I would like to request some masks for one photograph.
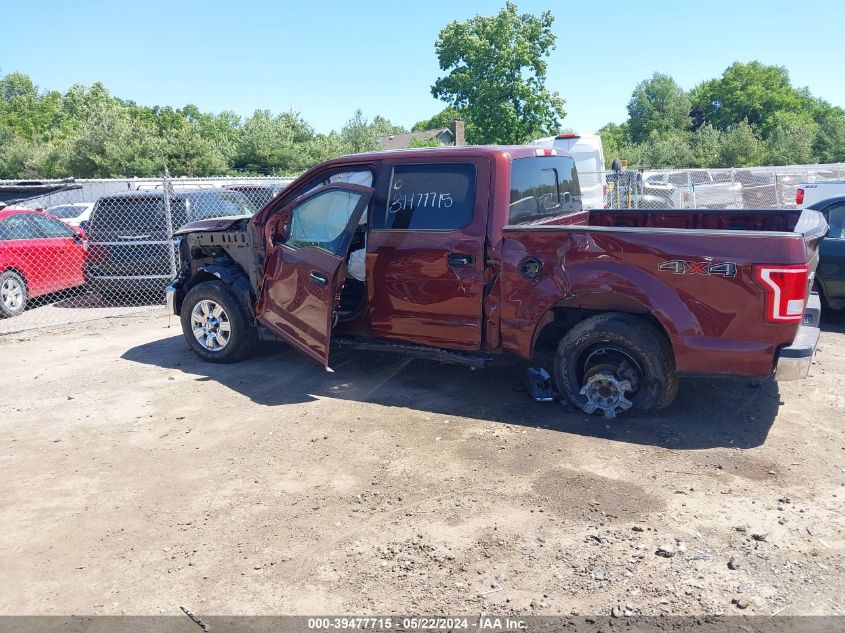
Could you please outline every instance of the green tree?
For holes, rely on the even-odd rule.
[[[633,92],[627,107],[629,117],[630,137],[635,142],[643,142],[654,132],[663,135],[670,132],[687,130],[691,123],[690,115],[691,103],[689,97],[684,91],[669,75],[654,73],[652,77],[639,83]]]
[[[731,167],[740,167],[761,165],[765,158],[765,149],[763,143],[756,135],[747,121],[742,121],[722,134],[716,166]]]
[[[841,108],[831,106],[822,102],[817,108],[814,117],[819,127],[813,148],[813,152],[817,160],[822,163],[845,162],[845,111]]]
[[[819,126],[809,115],[785,111],[778,111],[772,117],[772,123],[773,129],[766,141],[766,146],[769,163],[775,165],[806,164],[814,161],[814,154],[813,149]]]
[[[603,149],[606,163],[605,167],[609,168],[614,159],[623,159],[628,160],[628,156],[622,156],[623,148],[627,148],[631,144],[629,132],[629,124],[626,122],[621,124],[609,123],[602,127],[598,132],[602,140]]]
[[[406,132],[404,128],[395,125],[385,118],[377,114],[371,123],[359,108],[342,128],[341,137],[353,153],[375,151],[381,148],[383,139],[394,134],[400,134]]]
[[[690,146],[690,133],[682,131],[674,131],[661,135],[654,131],[647,142],[640,144],[636,164],[653,168],[674,168],[690,166],[694,164],[694,155]]]
[[[462,120],[465,124],[465,134],[469,123],[466,113],[453,107],[449,106],[433,116],[429,119],[420,121],[414,124],[411,129],[412,132],[421,131],[432,129],[448,128],[454,120]]]
[[[692,161],[691,166],[700,167],[715,167],[722,166],[720,162],[720,151],[723,141],[723,134],[708,124],[700,128],[690,135],[690,149],[692,153]]]
[[[437,139],[433,137],[426,139],[413,138],[408,146],[411,148],[421,148],[438,147],[441,145]]]
[[[329,159],[334,157],[351,153],[351,149],[349,146],[339,134],[333,131],[329,134],[318,134],[302,148],[302,159],[309,166]]]
[[[546,59],[555,47],[555,36],[551,29],[554,19],[548,10],[538,17],[531,14],[518,14],[516,5],[509,1],[498,14],[491,17],[477,16],[464,22],[452,22],[440,32],[435,48],[440,68],[446,75],[438,78],[432,86],[432,94],[465,114],[472,125],[467,131],[467,140],[472,143],[524,143],[534,138],[552,134],[558,129],[564,116],[564,100],[555,92],[550,92],[545,86],[547,67]]]
[[[263,174],[285,175],[298,173],[308,165],[307,158],[300,152],[301,146],[314,140],[315,135],[313,130],[298,113],[291,112],[275,116],[268,110],[258,110],[244,122],[234,161],[235,168],[241,171]]]
[[[720,78],[702,83],[692,91],[691,96],[694,105],[706,122],[721,130],[725,130],[745,120],[757,132],[766,137],[775,125],[774,118],[776,113],[782,111],[799,112],[813,105],[812,100],[806,92],[793,88],[787,71],[784,67],[765,65],[755,60],[749,63],[736,62],[726,69]]]
[[[19,137],[8,127],[0,127],[0,179],[27,178],[33,178],[40,177],[40,174],[29,172],[28,161],[35,151],[32,143]]]

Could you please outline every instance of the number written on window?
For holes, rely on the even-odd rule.
[[[473,217],[475,194],[475,167],[471,164],[426,164],[422,165],[398,165],[393,171],[383,217],[384,229],[433,230],[452,230],[464,227],[471,223]]]
[[[397,193],[395,190],[392,194],[391,203],[388,210],[389,213],[397,213],[403,210],[409,210],[430,208],[445,209],[451,208],[454,203],[451,193],[447,192],[405,192]]]

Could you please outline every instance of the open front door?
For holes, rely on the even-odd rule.
[[[257,320],[299,350],[322,363],[327,369],[331,334],[338,295],[345,278],[345,262],[352,236],[369,203],[373,189],[350,184],[333,184],[318,188],[297,199],[273,218],[278,227],[273,247],[268,257],[257,309]]]

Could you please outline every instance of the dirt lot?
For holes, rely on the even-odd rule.
[[[783,384],[717,380],[684,380],[676,404],[658,416],[610,422],[533,401],[515,388],[523,372],[510,367],[478,372],[376,353],[339,353],[331,375],[283,346],[270,346],[261,357],[236,366],[204,365],[188,351],[173,318],[103,320],[63,332],[0,338],[2,361],[0,491],[0,614],[178,614],[180,604],[205,614],[430,613],[608,614],[613,610],[641,614],[682,613],[843,614],[845,580],[845,317],[828,324],[809,380]]]

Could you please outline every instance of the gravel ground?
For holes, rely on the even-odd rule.
[[[117,318],[62,331],[0,337],[3,358],[0,431],[0,614],[179,614],[180,604],[206,614],[424,613],[601,614],[845,614],[845,431],[845,316],[827,322],[811,378],[795,383],[685,379],[675,405],[658,415],[610,422],[530,400],[519,388],[524,368],[508,366],[479,372],[376,353],[338,352],[330,375],[285,346],[268,346],[259,357],[235,366],[203,364],[187,350],[174,317]]]
[[[103,301],[98,294],[76,289],[31,299],[27,308],[20,316],[10,319],[0,318],[0,336],[11,335],[23,335],[46,329],[65,329],[69,325],[78,325],[100,320],[124,317],[149,317],[166,315],[166,309],[162,301],[157,304],[151,298],[146,302],[124,305],[111,305]]]

